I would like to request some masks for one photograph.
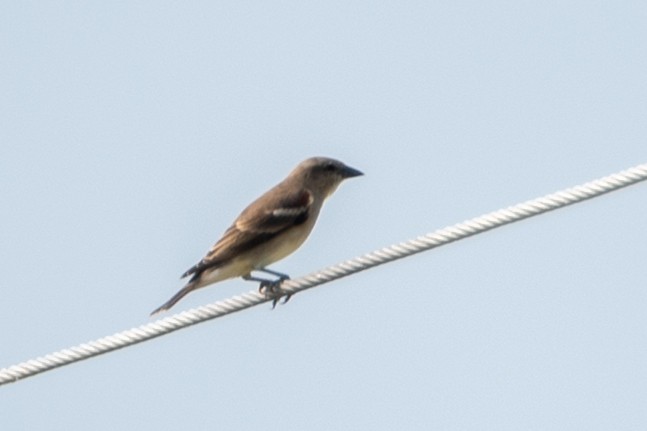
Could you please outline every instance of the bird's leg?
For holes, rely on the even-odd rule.
[[[260,272],[264,272],[278,277],[280,281],[290,279],[289,275],[272,270],[271,270],[264,267],[262,268],[256,268],[255,270]]]
[[[260,283],[259,288],[259,293],[276,293],[280,288],[280,284],[283,280],[273,280],[257,277],[252,276],[250,273],[241,277],[245,280],[250,281],[255,281]]]
[[[285,280],[290,279],[289,275],[268,269],[264,267],[256,268],[255,271],[264,272],[278,277],[278,280],[270,281],[265,279],[257,278],[257,280],[261,281],[261,285],[258,290],[262,292],[269,288],[271,293],[277,294],[280,289],[280,284]]]
[[[276,294],[272,306],[273,310],[281,297],[282,289],[281,291],[280,285],[284,280],[288,280],[291,278],[287,274],[265,268],[258,268],[257,271],[264,272],[279,277],[279,280],[276,281],[277,285],[272,287],[273,288],[278,289],[272,293]],[[289,301],[293,294],[286,294],[284,299],[280,304],[285,304]]]
[[[282,296],[281,283],[284,280],[269,280],[265,278],[255,277],[250,275],[246,275],[242,278],[249,281],[257,281],[261,284],[257,287],[259,292],[265,294],[265,298],[274,298],[272,301],[272,309],[273,311]]]
[[[285,274],[279,273],[262,269],[257,270],[279,276],[279,280],[271,280],[259,277],[255,277],[250,274],[244,275],[242,278],[248,281],[256,281],[260,283],[259,288],[259,293],[264,293],[267,298],[273,297],[272,309],[274,309],[279,300],[283,296],[283,292],[280,286],[283,281],[290,278]],[[292,295],[288,294],[282,304],[284,304],[289,300]]]
[[[273,283],[277,283],[275,282],[277,281],[268,279],[257,277],[252,276],[251,274],[246,274],[248,275],[243,275],[242,278],[247,281],[255,281],[259,282],[263,285],[267,285]]]

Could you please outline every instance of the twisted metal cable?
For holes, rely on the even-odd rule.
[[[383,248],[296,279],[283,281],[281,287],[285,294],[293,294],[367,269],[421,252],[508,224],[588,199],[643,181],[647,179],[647,164],[642,164],[635,167],[577,186],[487,214],[419,237],[411,240]],[[199,323],[249,308],[273,300],[255,291],[192,309],[134,328],[5,368],[0,369],[0,385],[12,382],[72,363],[148,340]]]

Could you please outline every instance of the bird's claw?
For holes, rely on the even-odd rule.
[[[279,303],[279,300],[282,298],[281,293],[280,293],[275,296],[272,302],[272,310],[275,309],[277,303]],[[282,302],[280,302],[281,305],[285,304],[289,301],[292,296],[292,294],[285,294],[285,296]]]
[[[281,287],[281,283],[289,277],[285,277],[275,281],[265,281],[261,282],[259,288],[259,292],[263,294],[268,298],[273,298],[272,305],[273,310],[279,302],[282,297],[285,297],[281,304],[287,303],[292,296],[292,294],[286,294]]]

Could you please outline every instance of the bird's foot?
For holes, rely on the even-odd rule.
[[[264,294],[266,298],[273,298],[272,309],[274,309],[281,298],[286,297],[280,304],[284,304],[288,302],[292,295],[293,294],[287,294],[281,287],[282,282],[291,278],[286,274],[273,271],[263,268],[261,269],[257,269],[257,271],[265,272],[277,276],[278,280],[270,280],[258,277],[255,277],[250,274],[243,276],[244,279],[250,281],[255,281],[259,282],[259,293]]]
[[[288,302],[292,295],[293,294],[286,294],[284,290],[281,288],[281,284],[285,279],[289,279],[289,277],[273,281],[268,280],[260,281],[259,292],[265,295],[267,299],[271,298],[273,299],[272,304],[272,309],[274,309],[279,302],[282,297],[285,297],[281,304],[284,304]]]

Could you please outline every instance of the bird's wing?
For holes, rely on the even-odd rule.
[[[281,190],[274,190],[265,194],[245,209],[231,226],[225,232],[222,237],[209,251],[203,259],[184,273],[182,278],[192,275],[197,276],[203,271],[208,268],[220,266],[238,255],[270,240],[282,232],[294,226],[300,225],[307,220],[314,199],[312,193],[307,189],[301,189],[292,193],[286,193]]]

